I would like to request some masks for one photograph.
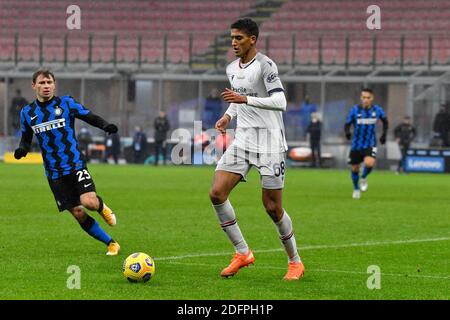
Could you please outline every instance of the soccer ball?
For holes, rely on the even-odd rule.
[[[141,252],[131,254],[125,259],[123,265],[123,274],[127,280],[134,283],[137,282],[148,282],[155,273],[155,264],[152,258],[148,255]]]

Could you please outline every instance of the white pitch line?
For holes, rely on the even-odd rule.
[[[383,276],[388,276],[408,278],[426,278],[442,280],[450,280],[450,276],[445,276],[423,275],[397,274],[392,273],[379,273]],[[362,274],[367,275],[367,272],[357,271],[343,270],[321,269],[306,269],[307,272],[318,272],[335,273],[358,274]],[[214,264],[196,263],[182,262],[170,261],[169,264],[175,264],[191,266],[201,266],[219,268],[222,267]],[[287,269],[284,267],[280,267],[265,265],[256,265],[251,268],[262,269],[268,269],[283,270]]]
[[[427,242],[446,241],[450,240],[450,237],[441,237],[439,238],[415,239],[374,242],[352,243],[347,244],[333,245],[314,245],[299,247],[300,251],[306,250],[329,249],[343,248],[358,247],[373,246],[392,245],[401,244],[420,243]],[[220,256],[227,256],[231,255],[230,252],[223,252],[219,253],[200,253],[183,255],[177,256],[159,257],[155,257],[155,260],[159,261],[172,260],[177,260],[191,258],[207,257]],[[266,253],[284,251],[284,248],[277,248],[275,249],[271,249],[253,250],[254,253]]]

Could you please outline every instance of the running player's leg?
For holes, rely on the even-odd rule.
[[[274,222],[276,226],[284,246],[290,262],[300,262],[301,260],[297,250],[294,233],[292,226],[292,221],[288,214],[285,210],[282,205],[282,189],[275,190],[273,189],[266,189],[262,188],[262,200],[266,211]]]
[[[91,236],[96,239],[102,242],[108,246],[108,251],[107,255],[116,255],[120,248],[118,244],[101,228],[97,221],[87,214],[82,206],[78,206],[67,209],[77,221],[80,225],[83,230]]]
[[[352,164],[351,167],[351,176],[353,184],[353,192],[352,197],[355,199],[359,199],[360,197],[359,179],[360,175],[360,165],[358,164]]]
[[[352,164],[351,167],[351,176],[353,184],[354,190],[359,190],[359,181],[360,169],[360,165],[358,164]]]
[[[233,208],[228,198],[229,194],[233,189],[241,180],[245,180],[246,175],[251,167],[246,157],[247,153],[245,151],[234,146],[230,146],[222,156],[217,165],[212,186],[209,193],[210,198],[216,213],[218,217],[222,228],[227,235],[234,247],[236,252],[228,267],[222,270],[221,277],[229,277],[234,275],[243,267],[254,263],[253,252],[249,249],[247,244],[236,221],[236,216]]]
[[[54,195],[59,211],[68,210],[79,223],[83,230],[96,239],[108,245],[108,255],[112,255],[117,254],[119,247],[111,238],[110,236],[103,231],[95,220],[87,214],[81,205],[80,196],[80,187],[92,190],[95,190],[95,186],[91,180],[85,185],[84,177],[89,175],[81,170],[54,180],[48,179],[49,185]]]
[[[362,190],[364,192],[368,190],[368,186],[367,177],[371,172],[375,164],[375,158],[370,156],[366,156],[364,159],[364,166],[363,173],[361,179],[361,192]]]
[[[352,195],[353,199],[358,199],[360,198],[359,177],[360,167],[360,163],[363,162],[362,152],[358,150],[351,150],[349,156],[348,163],[351,167],[351,177],[353,185],[353,193]]]
[[[367,177],[371,172],[375,164],[376,160],[375,158],[370,156],[366,156],[364,159],[364,168],[363,173],[361,177],[362,179],[366,179]]]
[[[78,170],[69,176],[68,179],[70,179],[73,190],[77,195],[77,199],[79,203],[87,209],[93,211],[97,211],[107,223],[111,226],[116,225],[116,217],[112,210],[106,205],[101,197],[96,194],[96,189],[95,184],[87,168],[83,168]]]
[[[295,237],[290,216],[288,214],[284,209],[282,205],[282,189],[268,189],[262,188],[262,198],[263,204],[267,212],[275,224],[282,243],[288,256],[288,272],[283,279],[288,280],[298,280],[304,275],[304,267],[301,261],[298,251]]]
[[[228,198],[233,188],[238,184],[242,177],[240,174],[219,170],[215,172],[213,183],[209,193],[209,196],[220,222],[222,228],[235,248],[236,252],[242,254],[246,254],[249,250],[244,238],[236,221],[236,216],[233,208]]]

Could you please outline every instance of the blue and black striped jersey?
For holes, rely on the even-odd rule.
[[[376,124],[378,119],[382,120],[385,124],[387,122],[385,113],[381,107],[377,105],[373,105],[369,108],[365,108],[360,105],[353,106],[348,115],[346,121],[346,127],[354,126],[353,138],[352,141],[351,150],[361,150],[377,146],[376,135]]]
[[[36,135],[41,150],[47,177],[53,180],[61,177],[86,166],[85,159],[78,146],[75,133],[74,123],[75,117],[86,121],[86,118],[92,117],[89,110],[69,96],[62,96],[60,97],[54,97],[50,100],[43,103],[36,100],[22,109],[20,117],[21,121],[22,138],[21,145],[25,145],[25,149],[29,148],[33,134]],[[95,125],[101,128],[107,123],[99,117],[95,116],[102,120],[95,124]]]

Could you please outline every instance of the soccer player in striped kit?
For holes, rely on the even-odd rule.
[[[77,221],[85,232],[94,238],[104,243],[108,248],[107,255],[118,255],[120,248],[119,244],[113,240],[87,212],[84,208],[98,212],[110,226],[116,225],[116,216],[97,194],[94,182],[87,168],[84,156],[81,152],[77,143],[74,124],[76,117],[110,134],[119,131],[115,124],[110,124],[100,117],[94,114],[69,96],[55,97],[56,82],[54,74],[47,70],[40,70],[34,73],[32,80],[32,87],[36,94],[36,100],[22,109],[20,115],[22,136],[19,147],[15,151],[14,155],[17,160],[26,156],[30,149],[33,133],[37,138],[43,158],[46,175],[60,212],[68,210]]]
[[[360,190],[364,192],[368,190],[368,185],[367,178],[375,164],[377,152],[376,130],[376,126],[378,119],[382,121],[383,125],[383,131],[379,140],[381,144],[385,144],[388,127],[388,120],[382,108],[378,105],[373,105],[374,95],[373,90],[364,87],[361,92],[361,104],[352,107],[347,117],[344,129],[348,140],[352,139],[351,149],[348,162],[351,166],[351,176],[354,188],[352,195],[353,199],[360,199],[361,194]],[[360,174],[360,164],[364,162],[364,167],[361,179],[361,185],[359,184]],[[351,125],[354,127],[353,134],[353,139],[350,130]]]

